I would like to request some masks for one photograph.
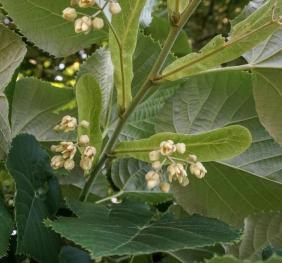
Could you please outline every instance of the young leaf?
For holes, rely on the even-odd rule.
[[[189,177],[190,183],[187,187],[183,187],[177,184],[173,184],[173,191],[178,204],[179,204],[189,213],[197,213],[205,216],[218,218],[229,224],[237,226],[241,226],[245,217],[253,213],[264,211],[280,210],[282,199],[282,184],[266,179],[262,178],[250,173],[231,167],[222,164],[214,163],[209,163],[204,165],[208,172],[205,178],[200,180],[192,176]]]
[[[0,45],[0,93],[4,91],[5,88],[10,81],[16,69],[22,61],[26,53],[26,48],[20,37],[16,34],[4,26],[0,24],[0,40],[1,38]]]
[[[263,6],[244,20],[233,27],[227,41],[221,36],[217,36],[198,53],[192,53],[177,60],[164,69],[161,78],[167,80],[176,80],[204,72],[217,67],[224,63],[231,61],[239,57],[259,43],[263,41],[280,27],[279,17],[282,13],[282,3],[276,0],[268,0]]]
[[[191,248],[208,245],[220,242],[229,242],[237,238],[239,233],[218,220],[201,217],[196,215],[179,219],[175,218],[170,214],[166,214],[159,219],[153,219],[155,214],[145,205],[138,203],[124,203],[120,205],[114,205],[109,209],[105,206],[76,202],[72,202],[68,205],[79,218],[61,218],[53,222],[49,220],[45,223],[58,233],[89,251],[92,257],[119,255],[133,255],[148,254],[156,252],[166,252],[173,251],[184,248]]]
[[[7,209],[4,204],[3,200],[0,197],[0,223],[1,221],[0,228],[0,237],[1,235],[0,244],[0,259],[5,256],[9,246],[10,235],[11,236],[14,224],[12,217]]]
[[[17,233],[17,254],[29,255],[34,259],[42,263],[58,262],[57,257],[60,246],[59,237],[52,232],[43,225],[43,220],[53,215],[58,208],[53,205],[58,204],[60,198],[57,184],[54,192],[54,178],[49,164],[48,155],[40,147],[34,136],[23,134],[18,136],[13,140],[12,145],[7,162],[7,168],[14,179],[16,183],[16,197],[15,202]]]
[[[101,149],[102,145],[102,133],[100,127],[100,118],[102,107],[102,96],[100,87],[98,82],[91,74],[86,74],[81,77],[77,83],[76,88],[76,95],[78,110],[78,114],[79,122],[84,120],[90,123],[89,128],[79,127],[78,130],[78,138],[82,135],[88,135],[90,139],[90,144],[96,148],[98,153]]]
[[[120,0],[119,2],[122,8],[122,12],[119,14],[114,16],[112,20],[112,25],[116,32],[117,36],[111,30],[110,35],[110,48],[115,71],[115,84],[117,91],[118,104],[122,111],[126,109],[131,100],[131,85],[133,77],[133,56],[136,46],[139,25],[139,21],[142,10],[147,0]],[[116,36],[120,39],[117,41]]]
[[[123,158],[130,157],[149,162],[149,152],[159,149],[160,143],[167,140],[172,140],[176,143],[185,143],[188,150],[184,155],[177,155],[178,157],[187,158],[189,154],[196,154],[201,161],[211,161],[228,159],[240,154],[246,150],[249,146],[251,141],[251,137],[249,131],[245,128],[239,125],[236,125],[196,135],[192,135],[169,133],[162,133],[156,134],[146,139],[132,141],[122,142],[113,150],[112,154],[118,158]]]
[[[4,94],[0,93],[0,160],[2,160],[8,152],[9,146],[11,139],[11,133],[9,121],[8,117],[9,113],[9,107],[8,102]]]
[[[141,201],[156,204],[164,202],[172,199],[172,193],[163,193],[160,189],[148,190],[145,178],[145,174],[152,168],[148,164],[134,159],[124,159],[116,161],[113,165],[111,172],[112,172],[111,177],[116,187],[121,191],[123,196],[130,198],[134,198]]]
[[[101,88],[102,100],[101,123],[104,127],[108,124],[106,123],[110,117],[111,113],[113,90],[113,78],[114,72],[113,65],[111,59],[111,55],[109,50],[101,48],[99,49],[82,64],[79,72],[79,76],[88,73],[92,74],[99,83]]]
[[[62,11],[70,5],[68,0],[39,0],[34,1],[24,0],[20,1],[0,0],[0,2],[23,34],[28,40],[32,42],[41,49],[57,57],[64,57],[72,54],[80,50],[100,41],[106,37],[106,33],[103,31],[98,31],[92,32],[86,35],[84,34],[77,34],[74,30],[74,22],[64,20],[62,16]]]
[[[56,124],[60,121],[63,116],[68,114],[73,115],[77,112],[64,107],[74,99],[74,92],[70,89],[55,88],[46,82],[31,78],[23,78],[16,83],[13,100],[12,109],[12,134],[15,136],[20,133],[28,133],[34,135],[39,141],[56,141],[70,139],[72,135],[70,134],[56,133],[53,129]]]

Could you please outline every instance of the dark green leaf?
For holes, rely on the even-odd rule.
[[[93,262],[88,254],[80,249],[74,247],[68,246],[64,246],[61,250],[59,256],[59,262],[62,263],[91,263]]]
[[[206,262],[207,263],[250,263],[253,261],[246,260],[242,260],[234,258],[236,257],[229,256],[225,256],[223,257],[216,257]],[[282,258],[280,257],[275,256],[265,261],[257,261],[257,263],[264,263],[262,262],[269,263],[282,263]]]
[[[0,160],[1,160],[5,157],[8,152],[9,146],[11,139],[11,133],[9,121],[8,117],[9,113],[9,107],[8,102],[4,94],[0,93]]]

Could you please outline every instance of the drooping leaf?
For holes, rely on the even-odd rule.
[[[106,33],[103,31],[95,31],[88,34],[88,35],[75,33],[74,28],[74,23],[70,21],[67,21],[62,18],[62,11],[71,4],[66,0],[24,0],[20,1],[0,0],[3,6],[25,37],[41,49],[57,57],[64,57],[73,54],[81,49],[86,48],[106,37]]]
[[[78,137],[81,135],[88,135],[90,139],[90,144],[96,148],[98,153],[100,151],[102,144],[102,133],[100,127],[100,118],[102,107],[102,97],[100,85],[97,81],[91,74],[86,74],[81,77],[77,83],[76,88],[76,95],[78,110],[78,116],[79,122],[85,120],[89,122],[90,124],[89,128],[85,128],[81,127],[78,128]]]
[[[110,32],[109,42],[113,62],[115,71],[115,84],[117,91],[118,104],[122,111],[127,107],[131,100],[131,85],[133,78],[133,56],[136,46],[139,25],[139,21],[142,10],[147,0],[120,0],[119,2],[122,8],[122,12],[112,18],[112,25],[115,29],[120,43],[118,43],[115,37],[114,33]]]
[[[0,160],[1,160],[5,157],[8,152],[9,146],[11,139],[11,133],[9,121],[8,117],[9,113],[9,107],[8,102],[4,94],[0,93]]]
[[[253,261],[245,260],[241,260],[236,258],[232,256],[225,256],[223,257],[215,257],[208,261],[206,262],[209,263],[250,263]],[[282,258],[280,257],[275,256],[265,261],[255,261],[258,263],[282,263]]]
[[[265,211],[280,210],[282,199],[282,184],[266,179],[259,177],[255,175],[223,164],[213,163],[206,163],[205,165],[208,172],[204,179],[200,180],[190,176],[190,183],[187,187],[183,187],[176,184],[173,185],[173,191],[178,204],[180,204],[188,213],[197,213],[209,217],[214,217],[236,226],[241,226],[245,217],[251,214]]]
[[[4,26],[0,24],[0,40],[1,38],[0,45],[0,93],[4,91],[5,88],[10,81],[16,69],[22,61],[26,53],[26,48],[20,37],[16,34]]]
[[[115,162],[112,167],[111,176],[114,183],[122,192],[122,196],[130,198],[135,198],[135,199],[155,204],[164,202],[172,199],[172,193],[163,193],[160,189],[148,190],[146,185],[145,174],[152,168],[148,164],[134,159],[125,159],[123,160],[119,160]]]
[[[62,248],[59,255],[59,263],[91,263],[93,262],[88,254],[82,250],[68,245],[63,247]]]
[[[114,205],[109,209],[105,206],[89,204],[90,203],[70,202],[69,206],[79,218],[61,218],[53,222],[48,220],[46,224],[66,238],[81,246],[91,253],[92,258],[93,256],[132,255],[149,254],[154,252],[171,251],[183,248],[190,248],[213,244],[217,242],[230,242],[238,237],[238,232],[221,222],[213,219],[205,218],[196,215],[180,219],[175,219],[171,214],[166,214],[159,219],[153,220],[154,213],[146,206],[139,203],[124,203],[120,205]],[[82,224],[85,227],[81,228]]]
[[[0,223],[1,221],[0,228],[0,237],[1,235],[0,244],[0,259],[5,256],[9,246],[9,240],[13,229],[14,223],[11,215],[5,206],[2,199],[0,197]]]
[[[222,64],[233,60],[239,57],[264,40],[273,33],[280,28],[279,17],[282,13],[282,3],[275,0],[268,0],[264,5],[244,20],[233,26],[233,27],[227,41],[221,36],[217,36],[213,39],[198,53],[192,53],[177,60],[164,69],[161,78],[167,80],[176,80],[204,72],[218,67]]]
[[[12,134],[15,136],[20,133],[28,133],[34,135],[39,141],[56,141],[71,138],[72,134],[65,134],[61,133],[59,134],[53,131],[54,126],[58,123],[64,115],[77,113],[74,111],[63,108],[74,99],[74,92],[70,89],[63,89],[52,87],[49,83],[31,78],[23,78],[16,83],[13,100],[12,109]]]
[[[15,202],[17,233],[17,254],[29,255],[36,260],[43,263],[58,262],[57,258],[60,245],[59,237],[43,225],[43,220],[53,215],[58,208],[53,205],[59,203],[58,184],[56,185],[57,189],[54,191],[53,187],[55,179],[49,164],[48,155],[40,147],[34,136],[23,134],[18,136],[13,140],[11,149],[8,156],[7,167],[9,171],[16,183],[16,197]]]
[[[110,108],[112,103],[113,81],[113,65],[111,59],[111,54],[109,50],[101,48],[101,49],[96,50],[94,54],[87,59],[81,66],[80,70],[79,75],[82,75],[88,73],[92,74],[99,83],[100,87],[101,87],[102,99],[101,125],[105,126],[111,112]]]
[[[149,161],[149,152],[159,149],[160,143],[167,140],[172,140],[176,143],[185,143],[188,149],[188,151],[183,155],[175,155],[182,158],[186,158],[192,153],[197,155],[201,161],[211,161],[228,159],[238,155],[243,152],[249,147],[251,140],[250,134],[248,130],[241,126],[235,125],[196,135],[192,135],[169,133],[162,133],[156,134],[146,139],[122,142],[116,146],[112,153],[115,157],[122,158],[130,157],[145,161]]]
[[[253,95],[253,90],[251,74],[240,72],[220,72],[194,77],[182,84],[172,99],[168,101],[160,112],[159,116],[156,122],[156,130],[160,132],[165,131],[192,134],[196,134],[229,125],[238,124],[245,126],[250,130],[253,139],[251,147],[245,152],[232,160],[224,161],[239,168],[261,176],[282,180],[282,148],[277,144],[273,140],[260,123],[257,116]]]

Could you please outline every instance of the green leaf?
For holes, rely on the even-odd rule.
[[[45,223],[67,239],[72,241],[90,252],[92,257],[119,255],[133,255],[148,254],[156,252],[165,252],[172,251],[183,248],[192,248],[200,246],[209,245],[219,242],[230,242],[238,237],[238,232],[223,223],[213,219],[205,218],[196,215],[180,219],[175,219],[171,214],[166,214],[159,219],[153,219],[155,214],[146,206],[139,203],[124,203],[120,205],[114,205],[109,209],[104,206],[78,202],[71,202],[69,206],[79,218],[61,218],[53,222],[49,220]],[[85,227],[81,228],[82,224]]]
[[[204,216],[217,218],[229,224],[237,226],[241,226],[245,217],[251,214],[263,211],[281,210],[282,197],[282,184],[265,179],[244,171],[218,163],[207,163],[205,166],[208,172],[204,179],[200,180],[195,178],[194,176],[190,176],[190,183],[187,187],[183,187],[177,184],[173,184],[173,191],[178,204],[182,206],[188,213],[197,213]]]
[[[261,69],[255,71],[256,74],[254,82],[254,96],[256,104],[256,108],[261,122],[275,140],[277,142],[282,146],[282,124],[281,117],[279,113],[282,112],[282,89],[281,80],[282,82],[281,73],[281,69]]]
[[[68,246],[64,246],[61,250],[59,256],[59,262],[62,263],[91,263],[93,262],[88,254],[82,250],[74,247]]]
[[[0,244],[0,259],[5,256],[9,246],[9,241],[14,225],[14,223],[12,217],[7,209],[4,204],[2,199],[0,199],[0,223],[1,221],[0,228],[0,237],[1,235]]]
[[[100,118],[102,107],[102,96],[100,87],[98,82],[93,76],[89,74],[84,74],[78,81],[76,87],[76,95],[78,110],[78,114],[79,122],[85,120],[89,122],[90,124],[89,128],[78,127],[78,137],[81,135],[88,135],[90,139],[90,144],[96,148],[98,153],[100,152],[102,145],[102,133],[100,129]]]
[[[198,53],[192,53],[177,60],[165,68],[161,77],[166,80],[176,80],[204,72],[218,67],[222,64],[233,60],[239,57],[259,43],[263,41],[280,27],[278,20],[278,18],[282,13],[282,3],[278,2],[275,0],[268,0],[263,6],[244,20],[233,27],[227,41],[221,36],[217,36],[213,39]]]
[[[17,233],[17,254],[30,255],[33,259],[43,263],[57,262],[57,256],[59,251],[60,243],[59,237],[43,225],[43,220],[53,215],[58,208],[54,208],[54,204],[58,204],[60,196],[53,194],[58,192],[53,190],[54,178],[49,164],[48,155],[40,147],[34,136],[23,134],[18,136],[13,140],[7,163],[7,168],[14,179],[16,183],[16,197],[15,202]],[[59,186],[57,185],[57,191]]]
[[[24,0],[20,1],[0,0],[4,8],[26,38],[41,49],[57,57],[64,57],[72,54],[84,48],[90,47],[91,45],[100,41],[106,37],[105,31],[95,31],[88,34],[88,35],[75,33],[74,28],[74,23],[63,19],[62,16],[62,11],[69,6],[69,0]]]
[[[247,149],[244,153],[232,160],[223,161],[239,168],[261,176],[267,177],[282,181],[282,148],[277,144],[273,140],[260,123],[257,116],[253,95],[253,90],[251,74],[240,72],[222,72],[220,73],[205,74],[201,76],[193,77],[182,85],[177,91],[174,97],[165,104],[156,122],[156,129],[158,132],[167,131],[177,133],[196,134],[225,126],[236,124],[242,125],[250,130],[253,139],[251,147]]]
[[[145,161],[149,161],[149,152],[159,149],[159,146],[162,141],[168,140],[172,140],[176,143],[185,143],[188,149],[188,151],[183,155],[177,155],[178,157],[185,158],[192,153],[197,155],[201,161],[207,161],[222,160],[234,157],[245,151],[249,147],[251,140],[250,134],[248,130],[241,126],[236,125],[196,135],[192,135],[169,133],[162,133],[156,134],[146,139],[132,141],[122,142],[116,146],[112,153],[116,158],[125,158],[130,157]]]
[[[113,90],[113,76],[114,74],[113,69],[113,65],[111,59],[111,55],[110,51],[106,49],[100,48],[82,64],[79,72],[79,76],[88,73],[92,74],[99,83],[101,89],[102,101],[101,124],[105,127],[107,123],[108,118],[110,118],[112,102]]]
[[[212,259],[206,262],[207,263],[250,263],[254,261],[245,260],[241,260],[236,258],[232,256],[227,256],[229,255],[222,257],[215,257]],[[257,261],[255,262],[262,263],[282,263],[282,258],[280,257],[275,256],[265,261]]]
[[[142,10],[147,0],[120,0],[119,2],[122,8],[122,12],[112,18],[112,25],[115,29],[120,43],[118,44],[114,35],[111,30],[110,35],[110,48],[115,71],[115,84],[117,91],[118,104],[122,111],[126,109],[132,98],[131,91],[131,85],[133,78],[133,56],[136,46],[139,25],[139,21]]]
[[[143,201],[150,203],[156,204],[164,202],[172,199],[172,193],[163,193],[160,189],[148,190],[145,178],[145,174],[152,168],[148,164],[134,159],[122,159],[124,160],[119,160],[113,163],[111,174],[112,180],[116,187],[118,187],[121,192],[123,196],[130,198],[134,198],[138,200]]]
[[[238,256],[241,259],[251,259],[253,260],[261,258],[261,254],[264,249],[269,246],[273,247],[278,249],[282,247],[282,227],[281,229],[282,221],[282,214],[279,212],[271,212],[267,213],[262,213],[251,215],[246,218],[244,222],[244,231],[241,243],[239,244],[238,251],[239,251]]]
[[[3,92],[5,88],[11,80],[15,70],[19,66],[23,59],[26,53],[26,48],[20,37],[16,34],[4,26],[0,24],[0,40],[1,38],[0,47],[0,93]]]
[[[45,82],[31,78],[23,78],[16,83],[13,100],[12,109],[12,134],[15,136],[20,133],[26,133],[33,134],[39,141],[56,141],[70,139],[72,135],[70,134],[59,134],[53,131],[54,126],[60,121],[63,116],[68,114],[72,115],[76,113],[64,107],[74,99],[74,92],[70,89],[60,88],[56,88]]]
[[[5,157],[8,152],[11,139],[11,133],[9,121],[8,117],[9,113],[9,107],[8,102],[5,96],[5,95],[0,93],[0,160],[1,160]]]

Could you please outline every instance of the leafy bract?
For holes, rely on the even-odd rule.
[[[172,251],[183,248],[190,248],[213,244],[217,242],[230,242],[238,237],[238,232],[223,223],[213,219],[205,218],[196,215],[179,219],[174,218],[171,214],[164,214],[160,219],[153,219],[155,214],[145,205],[138,203],[130,203],[126,202],[120,205],[113,205],[110,209],[104,206],[87,203],[82,203],[73,201],[68,205],[79,218],[61,218],[53,222],[48,220],[46,224],[66,238],[79,245],[91,253],[91,255],[96,257],[100,256],[149,254],[155,252],[165,252]]]
[[[0,40],[1,38],[0,45],[0,93],[4,91],[5,88],[10,81],[16,69],[22,61],[26,53],[26,49],[25,45],[19,36],[4,26],[0,24]]]
[[[268,0],[264,5],[241,22],[233,26],[227,41],[221,36],[217,36],[213,39],[198,53],[192,53],[177,60],[164,69],[161,78],[167,80],[175,80],[201,73],[220,66],[222,64],[233,60],[239,57],[264,40],[273,33],[280,28],[279,17],[282,13],[282,3],[275,0]]]
[[[190,183],[187,187],[183,187],[176,184],[173,185],[173,192],[178,203],[189,213],[196,213],[210,217],[214,217],[236,226],[241,226],[245,217],[253,213],[264,211],[280,210],[282,199],[282,184],[265,179],[244,171],[218,163],[206,163],[205,166],[208,172],[204,179],[200,180],[190,175]]]
[[[11,236],[14,223],[11,215],[5,206],[3,201],[0,197],[0,223],[1,221],[0,228],[0,237],[1,235],[0,244],[0,259],[5,256],[8,249],[10,236]]]
[[[85,128],[80,126],[78,129],[78,136],[84,135],[88,135],[90,139],[90,145],[95,146],[98,152],[100,151],[102,144],[102,133],[100,129],[100,116],[102,108],[102,96],[100,87],[98,82],[93,76],[89,74],[84,74],[79,80],[76,86],[76,95],[78,110],[78,114],[79,122],[84,120],[90,123],[89,128]]]
[[[74,28],[74,22],[64,20],[62,16],[62,11],[69,6],[69,0],[25,0],[19,1],[1,0],[0,2],[23,34],[30,41],[40,48],[57,57],[63,57],[75,53],[81,49],[86,48],[106,37],[105,31],[95,31],[88,34],[88,35],[75,33]]]
[[[43,220],[55,214],[58,208],[59,200],[59,186],[56,180],[53,176],[49,163],[48,156],[40,147],[34,136],[23,134],[18,136],[14,139],[8,156],[7,167],[9,171],[16,183],[16,193],[15,204],[17,232],[17,254],[29,255],[34,259],[43,263],[57,262],[57,257],[59,250],[60,244],[58,236],[48,229],[43,224]]]
[[[122,12],[112,18],[112,25],[115,29],[119,40],[117,41],[115,34],[111,31],[109,41],[110,48],[115,71],[115,85],[117,90],[117,94],[118,104],[122,111],[126,109],[131,100],[131,85],[133,77],[133,56],[136,46],[139,25],[139,21],[142,10],[147,0],[120,0],[119,2],[122,8]]]
[[[116,146],[112,153],[115,157],[122,158],[130,157],[145,161],[149,161],[149,151],[158,150],[162,141],[172,140],[176,143],[185,143],[188,150],[184,155],[177,155],[178,157],[185,158],[192,153],[197,155],[201,161],[207,161],[222,160],[234,157],[245,151],[249,147],[251,140],[250,134],[248,130],[241,126],[236,125],[196,135],[192,135],[169,133],[162,133],[156,134],[146,139],[122,142]]]
[[[2,160],[8,152],[9,146],[11,139],[11,133],[9,121],[8,117],[9,113],[9,107],[8,102],[4,94],[0,93],[0,160]]]
[[[56,141],[71,138],[71,134],[56,133],[53,129],[55,125],[59,122],[64,115],[71,114],[77,114],[74,111],[64,107],[74,99],[74,92],[70,89],[60,88],[56,88],[45,82],[31,78],[22,78],[16,84],[13,98],[12,111],[12,118],[11,123],[13,137],[20,133],[28,133],[34,135],[39,141]]]

